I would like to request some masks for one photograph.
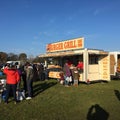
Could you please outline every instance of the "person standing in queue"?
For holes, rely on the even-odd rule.
[[[28,62],[26,64],[26,80],[27,88],[28,98],[27,96],[26,100],[32,99],[33,95],[33,81],[34,77],[33,79],[34,75],[34,70],[32,65]]]
[[[69,83],[72,78],[72,76],[70,68],[67,62],[64,64],[63,70],[65,79],[65,86],[68,87],[69,87]]]
[[[24,64],[22,67],[21,65],[21,70],[22,74],[21,75],[23,82],[23,88],[25,91],[26,93],[27,89],[26,78],[26,70],[25,72],[26,66]]]
[[[12,65],[8,64],[4,69],[3,71],[6,76],[6,94],[5,103],[8,104],[8,101],[11,90],[12,90],[13,95],[14,99],[14,100],[15,105],[18,101],[17,100],[16,93],[17,85],[20,80],[20,76],[18,72],[18,70],[17,70],[15,65]]]
[[[79,77],[80,77],[77,67],[74,67],[73,70],[73,84],[74,86],[78,86]]]

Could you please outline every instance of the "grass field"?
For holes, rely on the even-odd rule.
[[[22,101],[16,105],[15,106],[11,98],[9,104],[4,104],[4,102],[0,103],[0,120],[120,120],[120,115],[119,117],[120,109],[120,80],[113,80],[107,83],[102,82],[100,83],[91,84],[89,85],[81,83],[78,87],[72,86],[68,88],[64,86],[59,84],[56,80],[50,80],[46,81],[38,81],[34,82],[34,98],[31,100],[24,100]]]

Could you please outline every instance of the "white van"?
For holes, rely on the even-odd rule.
[[[8,61],[5,63],[16,65],[18,69],[20,66],[20,61]]]

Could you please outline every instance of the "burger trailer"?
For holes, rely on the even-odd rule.
[[[80,38],[78,38],[62,41],[49,44],[46,45],[46,53],[39,56],[40,57],[45,59],[45,66],[49,67],[50,65],[55,66],[56,64],[62,67],[62,69],[64,65],[66,60],[72,61],[70,62],[75,65],[77,65],[79,60],[83,61],[83,73],[80,74],[80,76],[79,81],[82,82],[99,81],[99,80],[106,81],[110,81],[110,57],[109,52],[103,50],[93,49],[84,48],[84,38],[82,37]],[[49,71],[52,72],[52,77],[50,73],[49,76],[49,77],[54,78],[58,78],[59,76],[59,71],[57,75],[56,76],[55,71]]]

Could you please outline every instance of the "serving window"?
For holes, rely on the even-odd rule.
[[[90,53],[89,58],[89,64],[98,64],[98,55],[91,55]]]

